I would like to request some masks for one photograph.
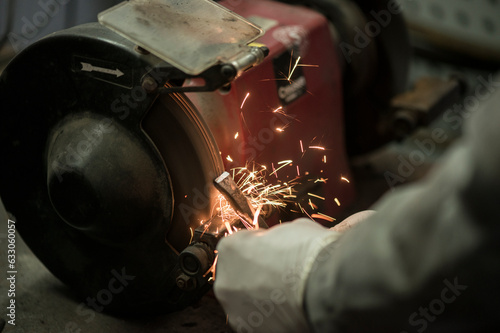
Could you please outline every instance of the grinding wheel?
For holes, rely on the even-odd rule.
[[[30,46],[15,58],[4,71],[0,80],[0,98],[6,107],[2,112],[0,136],[0,155],[10,157],[4,164],[0,179],[0,193],[6,207],[15,217],[20,235],[49,270],[63,282],[74,288],[82,299],[95,298],[111,312],[163,312],[176,310],[190,304],[209,288],[201,285],[190,291],[181,291],[176,285],[178,253],[189,244],[190,230],[198,225],[200,220],[208,218],[214,202],[212,180],[224,170],[216,143],[199,113],[183,94],[149,95],[142,87],[142,78],[165,63],[154,56],[136,52],[132,43],[98,24],[93,23],[58,32]]]

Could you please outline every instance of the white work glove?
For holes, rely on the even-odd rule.
[[[239,333],[263,332],[270,333],[284,332],[289,333],[297,332],[304,333],[309,331],[303,308],[303,297],[306,281],[314,261],[321,249],[338,238],[340,234],[323,227],[316,222],[306,219],[301,219],[275,226],[267,230],[249,231],[240,231],[221,240],[217,246],[218,258],[214,288],[215,295],[228,315],[230,325]]]
[[[303,302],[305,285],[312,267],[321,250],[340,236],[341,232],[325,228],[313,221],[303,218],[296,221],[275,226],[267,230],[249,231],[240,231],[221,240],[217,246],[218,258],[214,288],[215,295],[228,315],[229,323],[237,333],[270,332],[303,333],[310,332],[305,315]],[[373,214],[373,211],[365,211],[353,215],[336,226],[339,231],[344,231]]]
[[[345,219],[340,223],[331,228],[331,230],[332,230],[342,233],[350,229],[359,223],[365,220],[377,212],[373,210],[365,210],[354,214]]]

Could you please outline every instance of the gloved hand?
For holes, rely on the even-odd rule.
[[[365,210],[354,214],[345,219],[340,223],[330,229],[342,233],[350,229],[359,223],[360,223],[376,213],[376,211],[372,210]]]
[[[340,234],[330,230],[308,219],[301,219],[275,226],[267,230],[249,231],[240,231],[221,240],[217,246],[218,258],[214,289],[215,294],[228,315],[230,325],[239,333],[262,332],[298,332],[303,333],[309,331],[303,308],[303,296],[306,280],[316,257],[323,247],[337,239]]]
[[[282,332],[290,333],[297,332],[304,333],[309,331],[303,307],[303,300],[306,281],[315,260],[325,260],[326,258],[317,258],[319,253],[324,247],[337,239],[341,233],[326,228],[306,218],[275,226],[267,230],[249,231],[240,231],[221,240],[217,246],[218,258],[214,288],[215,295],[228,315],[229,323],[238,333],[265,332],[277,333]],[[341,230],[346,230],[374,212],[362,212],[353,215],[339,224]]]

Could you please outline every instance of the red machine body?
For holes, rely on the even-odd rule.
[[[342,89],[342,63],[338,57],[334,40],[328,22],[324,16],[305,7],[291,6],[273,1],[253,0],[249,1],[225,1],[221,4],[250,20],[264,25],[265,34],[255,42],[267,45],[270,51],[263,63],[245,73],[232,82],[230,92],[194,93],[186,94],[196,106],[207,122],[217,141],[227,170],[253,163],[265,166],[268,171],[267,180],[272,183],[288,182],[298,177],[301,185],[297,186],[295,202],[310,215],[317,212],[333,217],[337,215],[342,208],[353,200],[354,192],[353,185],[349,183],[350,175],[345,152]],[[275,173],[274,170],[284,165],[283,161],[292,161]]]

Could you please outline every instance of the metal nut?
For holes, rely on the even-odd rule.
[[[176,283],[178,287],[179,288],[186,291],[191,291],[195,289],[196,287],[196,280],[193,278],[183,273],[178,276],[177,275]]]

